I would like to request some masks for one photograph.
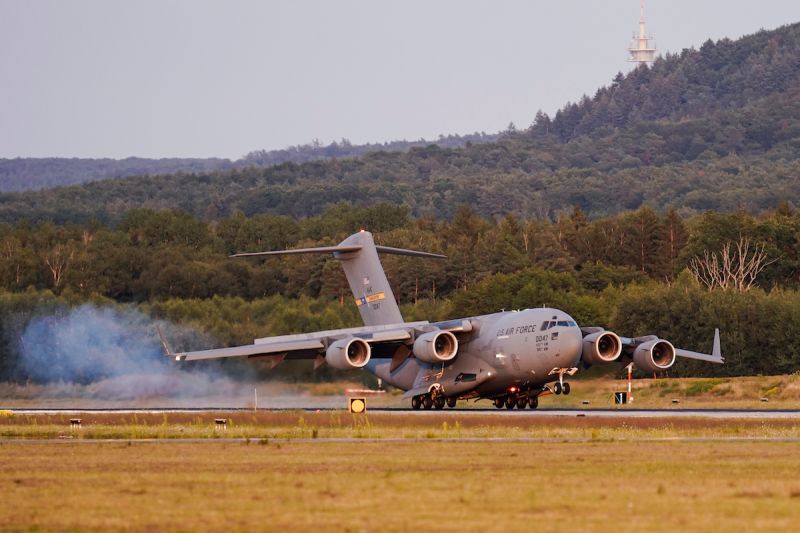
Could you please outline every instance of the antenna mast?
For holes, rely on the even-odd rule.
[[[634,35],[629,50],[630,56],[628,61],[639,64],[650,64],[654,61],[656,49],[654,45],[651,46],[649,41],[653,38],[647,36],[645,27],[644,8],[644,0],[640,1],[640,15],[638,36]]]

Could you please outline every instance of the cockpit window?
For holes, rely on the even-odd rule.
[[[569,325],[567,321],[558,321],[557,325],[565,327]]]
[[[544,322],[543,322],[540,329],[541,331],[545,331],[550,328],[551,321],[546,321]]]
[[[577,325],[575,321],[570,320],[569,322],[568,320],[568,325],[571,327],[576,327]]]

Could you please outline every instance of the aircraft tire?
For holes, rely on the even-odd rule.
[[[411,401],[411,405],[412,409],[417,410],[421,409],[422,402],[420,396],[414,396]]]
[[[426,410],[430,410],[433,406],[433,402],[431,396],[428,394],[422,396],[422,405]]]
[[[517,408],[521,410],[523,410],[527,407],[528,403],[528,398],[524,396],[523,396],[517,399]]]
[[[563,394],[565,395],[569,395],[570,393],[570,384],[566,382],[563,385]]]
[[[508,396],[505,401],[505,408],[509,410],[513,409],[516,405],[517,402],[515,397]]]
[[[501,409],[504,405],[504,403],[503,399],[499,398],[495,398],[493,401],[494,406],[498,409]]]
[[[560,395],[562,392],[562,386],[560,382],[556,382],[553,387],[553,391],[555,395]]]
[[[444,408],[446,401],[446,399],[441,395],[437,395],[433,402],[434,407],[438,410],[440,410]]]
[[[450,408],[454,408],[456,407],[457,399],[456,397],[448,397],[446,401],[447,406]]]
[[[532,397],[531,396],[529,405],[530,409],[537,409],[538,407],[538,397]]]

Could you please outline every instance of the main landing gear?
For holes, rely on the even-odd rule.
[[[440,410],[446,406],[450,408],[455,408],[457,401],[457,397],[447,397],[442,393],[435,389],[427,394],[412,397],[411,402],[412,409],[417,410],[423,408],[427,410],[434,408]]]
[[[513,393],[506,395],[508,396],[498,397],[493,399],[493,405],[498,409],[505,408],[509,410],[516,408],[522,410],[528,407],[535,410],[538,406],[538,395],[531,392],[520,392],[515,394]]]

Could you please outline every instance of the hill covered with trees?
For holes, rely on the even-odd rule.
[[[651,68],[637,68],[575,104],[568,104],[551,118],[540,112],[526,130],[511,127],[495,141],[448,148],[435,145],[411,148],[408,152],[374,151],[360,157],[238,168],[227,170],[107,180],[79,186],[26,193],[0,195],[0,220],[11,221],[26,218],[59,222],[118,221],[132,208],[178,207],[205,220],[225,218],[240,210],[244,215],[279,214],[300,217],[318,215],[341,200],[367,206],[381,201],[408,206],[413,215],[451,218],[461,204],[473,206],[484,217],[498,217],[510,212],[522,218],[553,218],[577,205],[591,218],[650,204],[662,212],[674,208],[687,215],[710,209],[728,211],[741,208],[753,212],[773,207],[781,200],[799,203],[798,156],[800,149],[800,31],[800,23],[735,40],[708,41],[701,48],[659,58]],[[249,159],[255,166],[277,162],[263,154],[250,154]]]
[[[441,135],[436,141],[398,141],[355,145],[346,139],[323,145],[316,140],[309,144],[293,146],[279,150],[259,150],[251,152],[237,160],[218,158],[176,158],[154,159],[134,157],[123,159],[33,158],[0,159],[0,192],[16,192],[66,186],[106,179],[134,176],[165,175],[180,173],[198,173],[255,166],[270,166],[288,162],[298,163],[335,158],[351,158],[375,151],[402,152],[414,147],[427,146],[431,144],[450,148],[463,146],[468,143],[491,142],[499,136],[480,133],[468,135]]]

